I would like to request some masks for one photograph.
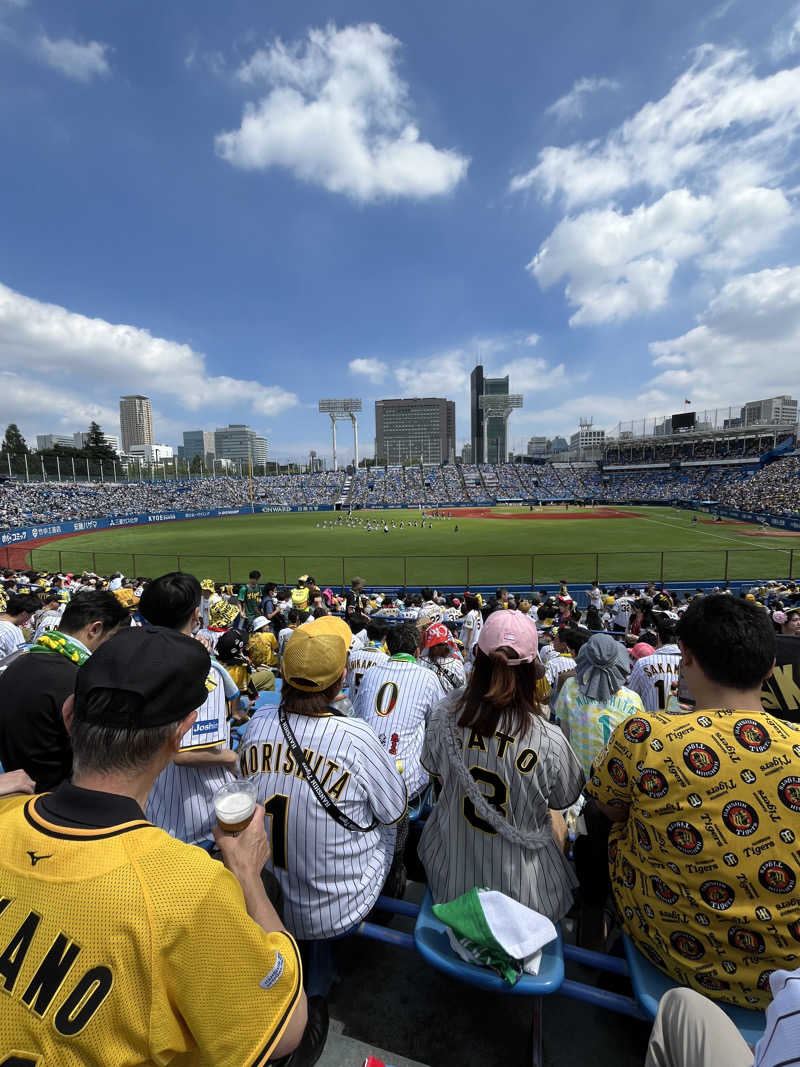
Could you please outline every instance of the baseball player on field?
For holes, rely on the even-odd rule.
[[[206,700],[198,707],[196,721],[182,739],[181,750],[159,775],[147,800],[147,816],[156,825],[189,845],[211,841],[216,820],[212,796],[226,782],[233,780],[237,756],[229,747],[229,718],[234,709],[234,699],[226,699],[226,686],[222,671],[215,663],[211,663],[206,683]],[[140,612],[150,625],[167,627],[190,636],[199,623],[200,585],[195,577],[179,571],[158,577],[147,585],[140,602]]]

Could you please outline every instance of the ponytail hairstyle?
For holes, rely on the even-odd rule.
[[[536,660],[511,666],[508,661],[518,658],[515,650],[507,646],[502,646],[488,654],[477,648],[473,667],[467,687],[455,707],[458,725],[475,731],[485,737],[491,737],[500,729],[507,733],[514,735],[524,732],[533,716],[542,714],[535,692],[537,676]]]

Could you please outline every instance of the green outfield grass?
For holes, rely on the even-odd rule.
[[[670,581],[731,580],[775,576],[800,576],[800,540],[761,537],[753,526],[748,537],[739,526],[690,522],[690,513],[666,508],[622,509],[629,517],[618,519],[547,518],[547,509],[536,520],[456,518],[433,522],[433,529],[414,527],[382,533],[346,528],[316,528],[333,513],[283,513],[180,522],[78,535],[31,551],[31,566],[52,570],[112,572],[150,576],[177,568],[219,580],[242,581],[251,569],[259,569],[265,579],[294,581],[300,573],[311,573],[321,585],[339,586],[357,574],[373,585],[519,584],[590,581],[597,576],[602,583],[660,579]],[[361,512],[378,522],[420,521],[416,511]]]

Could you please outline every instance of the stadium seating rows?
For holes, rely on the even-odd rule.
[[[497,500],[554,501],[584,500],[619,503],[627,501],[712,500],[731,507],[780,515],[800,512],[800,455],[794,454],[761,467],[711,464],[691,467],[610,471],[597,466],[560,464],[496,464],[361,468],[349,480],[344,471],[258,477],[251,480],[256,503],[287,506],[342,505],[356,507],[446,506],[454,503],[490,504]],[[250,502],[250,479],[227,476],[151,482],[6,482],[0,485],[0,530],[38,523],[179,509],[186,510],[246,505]]]

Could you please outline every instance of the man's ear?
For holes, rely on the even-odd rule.
[[[197,711],[193,710],[188,716],[178,722],[171,740],[171,747],[173,752],[177,753],[180,749],[181,742],[183,738],[190,730],[197,718]]]
[[[71,735],[71,729],[74,717],[74,695],[70,694],[67,698],[62,707],[62,716],[67,733]]]
[[[762,681],[762,682],[769,678],[773,676],[776,663],[776,659],[773,659],[773,662],[769,670]]]

